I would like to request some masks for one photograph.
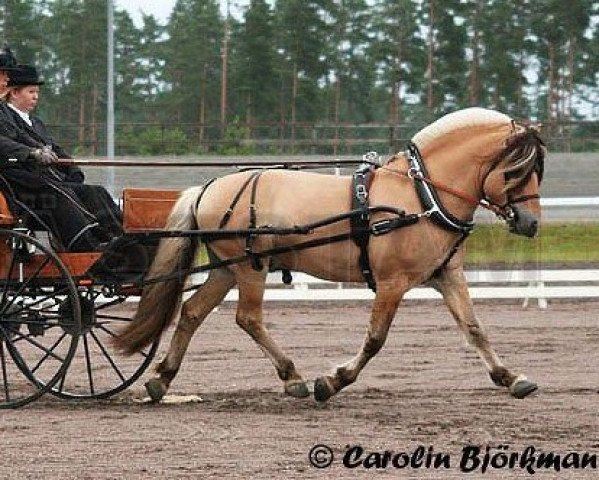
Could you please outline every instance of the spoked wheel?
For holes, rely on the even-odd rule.
[[[135,311],[135,303],[125,302],[126,296],[90,288],[80,295],[82,327],[77,351],[66,374],[61,381],[52,388],[51,392],[60,397],[70,399],[103,399],[119,393],[135,382],[149,366],[157,350],[158,341],[131,356],[124,356],[115,350],[111,341],[116,335],[132,318]]]
[[[52,250],[25,233],[13,230],[0,230],[0,408],[16,408],[31,402],[49,390],[62,379],[76,351],[81,324],[78,294],[70,273],[62,261]]]

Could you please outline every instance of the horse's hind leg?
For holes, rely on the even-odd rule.
[[[391,324],[405,290],[398,285],[388,283],[386,286],[380,281],[373,306],[369,327],[360,351],[353,359],[337,368],[333,375],[316,378],[314,386],[314,396],[317,401],[325,401],[345,387],[354,382],[369,360],[377,354],[384,344]]]
[[[518,398],[524,398],[538,388],[536,384],[527,380],[525,376],[512,373],[504,366],[492,347],[486,334],[475,316],[464,273],[461,268],[450,268],[446,267],[430,282],[443,296],[445,302],[465,337],[468,342],[475,347],[486,366],[492,380],[496,385],[507,387],[512,395]]]
[[[153,401],[159,401],[166,393],[179,368],[192,336],[213,308],[220,304],[228,292],[235,284],[235,279],[232,273],[224,269],[211,271],[207,280],[182,306],[180,319],[173,335],[167,355],[158,365],[156,369],[158,376],[151,379],[146,383],[146,388],[150,397]]]
[[[257,343],[273,364],[279,377],[283,381],[285,393],[294,397],[301,398],[309,396],[309,392],[306,383],[297,371],[293,362],[283,351],[272,338],[263,323],[262,306],[265,284],[265,273],[252,271],[248,268],[242,270],[238,276],[239,299],[236,317],[237,324]]]

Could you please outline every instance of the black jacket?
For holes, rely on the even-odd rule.
[[[65,150],[54,142],[42,121],[36,117],[32,117],[32,126],[28,125],[16,112],[4,103],[0,101],[0,190],[8,193],[9,201],[18,208],[19,216],[24,216],[36,230],[39,226],[48,228],[65,248],[75,251],[90,251],[95,249],[97,245],[122,234],[121,221],[121,212],[107,191],[101,186],[83,184],[84,177],[83,172],[76,166],[41,165],[30,157],[31,150],[49,145],[60,158],[71,158]]]
[[[4,102],[0,102],[0,172],[6,167],[18,169],[34,173],[38,177],[41,169],[29,157],[32,149],[50,146],[59,158],[67,159],[72,158],[60,145],[56,144],[42,121],[37,117],[31,115],[32,126],[28,125],[17,113]],[[52,169],[61,176],[64,181],[79,183],[84,182],[84,174],[77,166],[53,166]],[[51,175],[53,179],[56,175]]]

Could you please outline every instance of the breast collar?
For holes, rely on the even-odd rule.
[[[407,146],[406,155],[409,165],[409,170],[417,174],[413,177],[417,193],[423,209],[429,212],[428,216],[434,223],[448,231],[464,235],[468,235],[474,228],[474,223],[470,221],[464,221],[454,216],[445,209],[442,204],[434,187],[418,177],[428,178],[428,174],[421,155],[417,147],[413,142],[409,142]]]

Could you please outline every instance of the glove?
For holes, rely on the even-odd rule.
[[[52,151],[51,147],[45,146],[45,147],[32,150],[29,156],[39,163],[43,165],[49,165],[55,163],[59,158],[57,154]]]

